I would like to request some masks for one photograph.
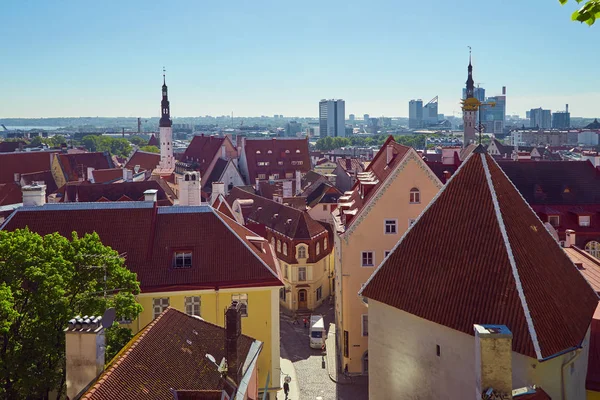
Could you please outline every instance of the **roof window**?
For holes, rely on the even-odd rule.
[[[191,268],[192,266],[192,252],[188,250],[184,250],[186,251],[175,251],[173,255],[173,265],[172,263],[173,268],[178,268],[176,269],[185,268]]]

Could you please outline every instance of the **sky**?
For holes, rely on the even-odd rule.
[[[526,110],[539,107],[559,111],[568,103],[572,116],[600,117],[600,89],[598,77],[600,25],[589,27],[569,19],[578,5],[572,0],[562,7],[557,0],[504,0],[498,1],[432,0],[346,1],[180,0],[63,1],[31,0],[4,3],[0,25],[1,49],[0,117],[159,116],[163,65],[166,69],[173,117],[215,115],[255,116],[273,115],[317,117],[320,98],[340,98],[346,101],[346,115],[408,116],[408,100],[421,97],[425,102],[439,95],[439,113],[459,116],[461,91],[467,78],[468,46],[473,48],[474,79],[490,96],[501,93],[502,86],[507,86],[507,114],[525,115]]]

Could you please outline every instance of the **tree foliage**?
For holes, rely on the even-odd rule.
[[[132,151],[131,143],[127,140],[122,138],[115,138],[107,136],[91,135],[87,135],[82,138],[82,145],[89,151],[94,151],[107,152],[122,157],[127,157]]]
[[[142,151],[154,153],[160,153],[160,149],[158,147],[154,146],[143,146],[139,148]]]
[[[577,21],[588,24],[590,26],[594,24],[597,18],[600,18],[600,0],[574,0],[579,4],[584,3],[583,6],[572,14],[572,20]],[[569,0],[558,0],[562,5],[566,4]]]
[[[140,136],[133,136],[129,138],[129,141],[133,144],[137,146],[145,146],[148,142],[148,140]]]
[[[118,318],[136,319],[142,309],[133,296],[139,292],[139,285],[134,274],[124,266],[124,260],[117,252],[102,244],[97,234],[87,234],[80,238],[73,232],[71,241],[56,233],[42,236],[25,229],[12,232],[0,231],[0,316],[0,333],[3,344],[0,348],[0,398],[21,399],[44,399],[54,390],[64,391],[65,345],[65,335],[63,331],[69,319],[77,315],[102,315],[107,308],[114,307]],[[107,330],[108,342],[107,346],[114,355],[128,335],[116,326]],[[119,329],[115,334],[110,331]]]

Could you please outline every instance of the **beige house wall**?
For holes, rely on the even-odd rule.
[[[476,399],[475,337],[471,335],[428,321],[382,303],[371,300],[369,304],[369,355],[372,372],[369,376],[369,398],[377,399],[384,398],[426,399],[446,398]],[[513,388],[535,385],[542,387],[553,399],[586,399],[585,383],[589,345],[589,330],[579,352],[573,351],[543,362],[517,353],[512,352],[512,376]],[[573,363],[563,368],[575,355],[577,357]],[[562,379],[565,383],[565,398],[562,392]],[[440,346],[440,356],[437,355],[437,346]]]
[[[299,290],[307,290],[307,308],[312,311],[326,301],[331,293],[331,283],[330,283],[332,267],[333,251],[327,256],[315,263],[289,264],[282,260],[279,261],[286,290],[285,301],[280,296],[280,304],[287,309],[293,311],[298,310],[298,294]],[[300,281],[298,273],[299,267],[306,267],[306,281]],[[317,290],[321,286],[321,297],[317,299]]]
[[[402,162],[375,195],[367,206],[355,216],[349,230],[335,240],[336,264],[336,320],[341,368],[347,364],[349,373],[360,374],[364,373],[363,357],[368,347],[368,337],[363,336],[363,314],[368,314],[367,307],[358,295],[359,290],[384,259],[385,251],[391,251],[409,226],[409,220],[416,219],[441,188],[442,184],[415,152],[411,150]],[[372,267],[362,267],[362,251],[373,251],[374,261]],[[397,219],[397,234],[385,234],[385,219]],[[418,188],[420,192],[420,204],[409,204],[410,192],[411,188]],[[344,357],[344,331],[348,331],[348,357]]]

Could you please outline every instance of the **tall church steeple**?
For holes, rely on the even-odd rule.
[[[170,104],[168,98],[168,91],[166,83],[165,70],[163,67],[163,83],[162,90],[161,113],[161,118],[159,123],[159,127],[172,127],[172,122],[170,118]]]
[[[468,74],[468,78],[466,82],[466,98],[473,98],[474,96],[474,82],[472,74],[473,69],[471,61],[471,48],[469,45],[469,57]]]

